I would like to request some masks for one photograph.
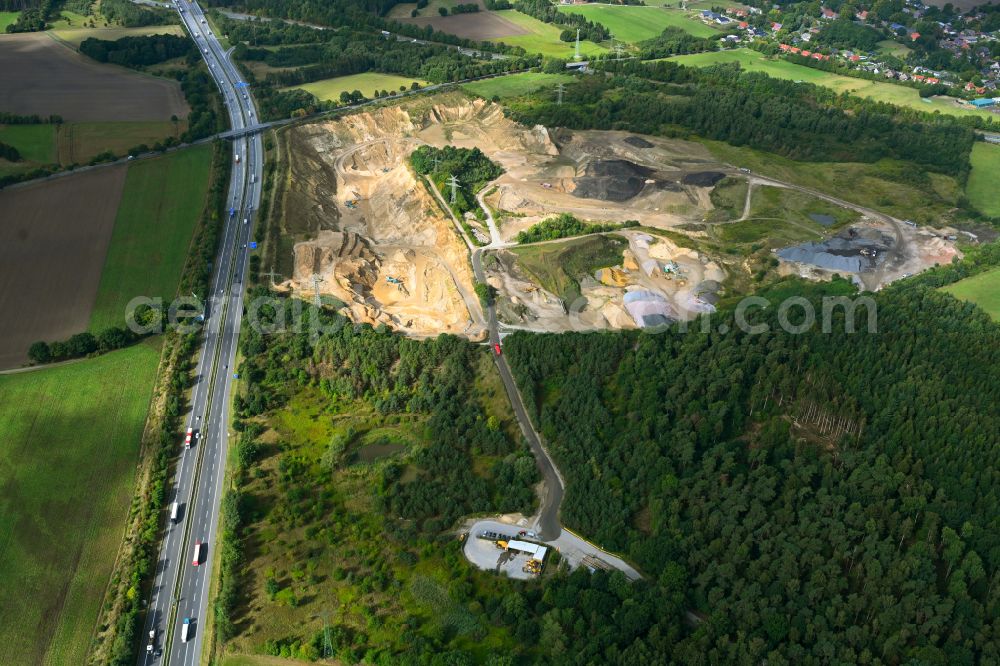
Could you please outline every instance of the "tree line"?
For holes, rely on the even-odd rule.
[[[596,43],[604,41],[610,38],[610,31],[602,24],[588,20],[582,14],[565,13],[561,12],[547,0],[513,0],[511,5],[515,10],[556,26],[562,28],[560,39],[567,42],[574,41],[577,37],[577,29],[581,40],[588,40]]]
[[[100,62],[115,64],[137,69],[187,55],[197,49],[188,37],[166,34],[132,37],[124,37],[114,41],[103,40],[92,37],[83,40],[79,47],[80,52]]]
[[[482,189],[486,184],[503,174],[503,168],[491,160],[478,148],[469,149],[446,146],[440,148],[424,145],[417,148],[409,157],[410,165],[418,175],[430,177],[435,186],[460,219],[467,212],[472,212],[481,218],[482,212],[475,198],[475,193]],[[448,180],[453,176],[458,181],[453,204],[451,200],[451,187]]]
[[[564,213],[542,221],[518,233],[516,239],[518,243],[531,243],[582,235],[612,231],[623,228],[638,226],[640,222],[633,220],[626,221],[622,223],[599,223],[585,222],[568,213]]]
[[[676,136],[692,135],[773,152],[796,160],[852,162],[872,162],[892,156],[924,168],[965,179],[971,167],[968,161],[975,135],[967,122],[907,113],[893,106],[841,95],[817,86],[772,78],[762,74],[741,72],[738,66],[722,65],[701,69],[682,66],[670,61],[654,62],[604,62],[602,67],[616,75],[607,77],[587,77],[570,86],[562,105],[543,99],[526,99],[510,105],[513,118],[527,125],[541,124],[581,129],[624,129],[635,132]]]

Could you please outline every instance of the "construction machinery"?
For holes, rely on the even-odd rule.
[[[508,542],[504,540],[499,540],[495,542],[495,544],[497,548],[503,550],[507,550],[508,546]]]
[[[402,280],[398,278],[391,276],[386,276],[386,283],[396,286],[398,291],[408,295],[408,293]]]
[[[542,562],[536,559],[531,559],[526,562],[522,568],[523,572],[535,575],[540,575],[542,570]]]

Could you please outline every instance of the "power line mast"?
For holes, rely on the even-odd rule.
[[[559,83],[556,87],[557,97],[557,105],[561,105],[563,100],[563,96],[565,87],[563,83]]]
[[[575,55],[574,57],[576,61],[581,60],[580,47],[580,29],[578,28],[577,30],[575,44]]]
[[[282,276],[275,272],[272,266],[271,270],[265,273],[262,273],[262,275],[270,278],[270,284],[272,288],[275,286],[275,278]]]
[[[457,189],[459,185],[457,178],[453,175],[451,175],[448,182],[451,188],[451,194],[450,202],[453,206],[456,202]]]
[[[612,33],[611,38],[612,48],[616,55],[616,59],[621,59],[622,52],[623,48],[623,44],[620,40],[616,40],[615,36]]]
[[[436,173],[438,169],[440,161],[440,155],[436,154],[433,159],[434,165],[434,172]]]
[[[323,632],[323,645],[321,654],[321,658],[326,659],[330,659],[334,656],[334,652],[330,634],[329,617],[329,612],[324,610],[322,616],[324,625]]]
[[[322,307],[322,303],[320,295],[320,291],[319,286],[322,281],[322,277],[319,274],[315,273],[311,277],[311,281],[314,287],[314,304],[318,309]]]

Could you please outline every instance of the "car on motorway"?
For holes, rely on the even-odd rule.
[[[202,543],[200,540],[197,540],[194,547],[194,551],[192,563],[196,567],[200,565],[200,558]]]

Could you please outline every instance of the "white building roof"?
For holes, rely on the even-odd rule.
[[[530,554],[534,559],[543,560],[547,552],[547,548],[540,545],[518,540],[512,540],[508,542],[508,549]]]

